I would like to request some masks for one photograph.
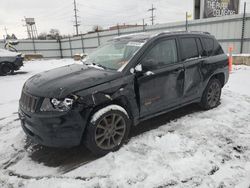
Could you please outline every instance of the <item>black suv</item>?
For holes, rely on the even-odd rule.
[[[198,103],[205,109],[210,109],[219,105],[221,90],[228,80],[229,75],[228,64],[228,58],[215,38],[208,33],[194,32],[165,32],[153,36],[145,33],[118,37],[111,40],[97,49],[83,60],[83,64],[77,64],[66,66],[41,73],[30,78],[24,85],[20,101],[19,112],[22,127],[28,137],[40,144],[53,147],[72,147],[84,143],[93,152],[98,155],[103,155],[111,151],[117,150],[128,136],[131,126],[145,120],[192,103]]]

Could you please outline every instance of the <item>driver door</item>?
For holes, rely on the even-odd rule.
[[[139,90],[140,100],[140,117],[142,118],[148,115],[152,115],[159,112],[172,107],[178,104],[183,94],[184,74],[183,64],[179,60],[178,55],[177,40],[174,38],[168,38],[162,41],[162,39],[155,43],[145,54],[141,61],[142,69],[142,73],[137,75],[137,82]]]

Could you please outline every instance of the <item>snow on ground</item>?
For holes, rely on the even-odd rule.
[[[250,182],[250,67],[240,66],[235,67],[228,83],[223,90],[221,104],[218,108],[208,111],[202,111],[194,107],[189,107],[170,113],[157,118],[153,121],[144,122],[139,129],[143,129],[144,125],[148,127],[152,126],[154,129],[133,135],[129,142],[118,151],[97,159],[92,156],[87,150],[82,147],[75,148],[68,150],[59,150],[47,148],[30,143],[25,139],[25,135],[21,129],[17,114],[18,102],[22,86],[25,80],[36,73],[56,67],[74,63],[73,60],[54,60],[27,62],[20,72],[13,76],[0,77],[0,152],[0,187],[25,187],[36,188],[45,187],[49,188],[76,187],[221,187],[227,187],[250,188]],[[166,120],[164,116],[173,116]],[[180,114],[178,118],[174,118],[176,114]],[[162,126],[158,121],[163,121]]]

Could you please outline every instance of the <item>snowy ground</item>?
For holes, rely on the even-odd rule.
[[[0,187],[26,187],[35,188],[45,187],[50,188],[73,187],[190,187],[229,187],[250,188],[250,67],[242,66],[235,67],[229,82],[223,90],[221,105],[216,109],[208,111],[201,111],[195,104],[142,123],[140,127],[134,128],[130,141],[118,151],[98,159],[93,157],[83,146],[71,149],[52,149],[33,144],[26,140],[17,115],[18,101],[22,87],[25,80],[36,73],[56,67],[74,63],[72,60],[51,60],[49,61],[41,61],[27,62],[23,68],[16,75],[0,77]]]

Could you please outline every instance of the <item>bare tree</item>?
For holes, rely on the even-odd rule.
[[[45,32],[43,32],[39,34],[38,37],[39,40],[46,40],[47,39],[47,35],[49,35]]]

